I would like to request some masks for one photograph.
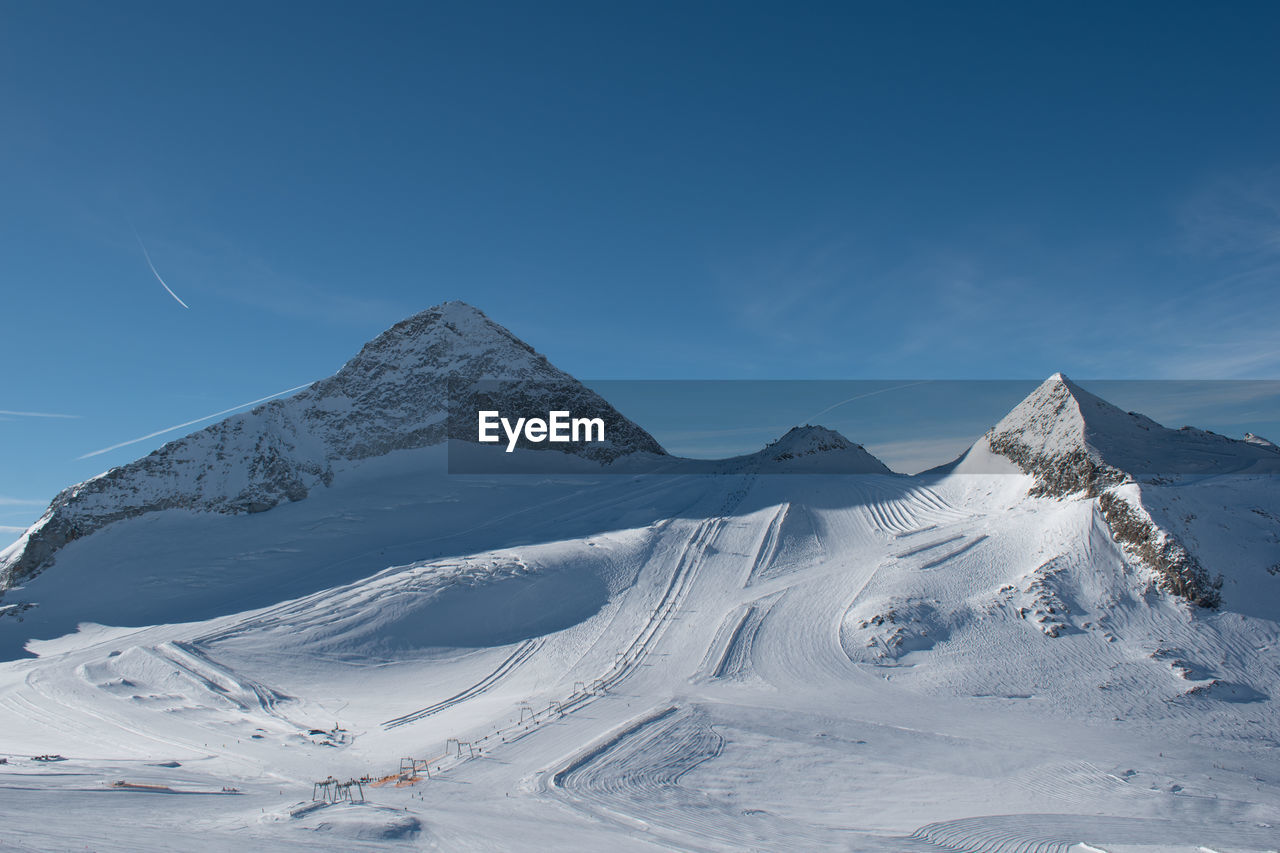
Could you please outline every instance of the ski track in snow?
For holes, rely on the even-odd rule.
[[[242,790],[196,812],[169,805],[147,830],[106,818],[104,849],[163,849],[174,826],[202,825],[208,850],[242,846],[360,849],[436,845],[444,849],[544,848],[553,841],[569,849],[815,849],[1024,853],[1095,849],[1134,851],[1275,848],[1280,782],[1273,773],[1280,665],[1258,649],[1280,646],[1275,625],[1225,613],[1190,617],[1126,563],[1089,504],[1018,499],[991,510],[1007,481],[921,483],[889,476],[805,479],[743,475],[571,490],[549,511],[541,544],[448,556],[393,568],[248,612],[190,623],[93,632],[38,648],[41,658],[0,665],[0,784],[29,805],[97,795],[114,779]],[[569,625],[512,641],[390,654],[377,642],[409,642],[436,619],[468,620],[529,602],[548,607],[599,581],[608,592],[603,605],[588,599]],[[381,807],[289,809],[326,775],[383,779],[366,794]],[[583,506],[650,517],[639,528],[557,538],[562,519]],[[878,659],[863,651],[872,632],[899,628],[911,640],[896,657]],[[156,809],[154,795],[112,791],[122,809]],[[94,835],[67,827],[54,846],[92,845]],[[45,751],[67,755],[59,767],[35,765],[28,756]],[[4,841],[45,850],[34,828]],[[403,756],[416,756],[419,774],[396,777]],[[422,821],[420,832],[394,822],[407,813]],[[858,627],[891,610],[898,622]],[[561,571],[573,582],[538,592]],[[503,517],[529,517],[511,503]]]
[[[607,819],[623,818],[624,825],[641,826],[661,835],[667,844],[683,849],[770,848],[821,843],[821,835],[800,824],[746,816],[696,790],[680,785],[681,778],[698,766],[719,756],[723,743],[704,716],[689,708],[672,708],[638,722],[555,774],[553,791],[560,792],[567,802]]]
[[[911,838],[928,842],[940,849],[973,853],[1068,853],[1081,842],[1107,849],[1122,845],[1127,849],[1198,849],[1183,840],[1207,833],[1195,823],[1089,815],[1029,814],[1025,815],[994,815],[926,825],[912,834]],[[1274,847],[1275,834],[1264,827],[1222,827],[1213,829],[1215,844],[1236,849],[1264,850]]]
[[[387,721],[381,724],[386,729],[391,729],[414,722],[444,710],[481,694],[523,662],[535,652],[540,644],[532,639],[520,644],[514,652],[502,662],[500,666],[483,679],[465,690],[426,708]]]

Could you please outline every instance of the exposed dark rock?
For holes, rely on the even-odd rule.
[[[1082,447],[1054,455],[1035,452],[1015,435],[1007,433],[991,437],[989,444],[992,451],[1013,461],[1021,470],[1034,476],[1037,480],[1030,491],[1033,496],[1060,497],[1081,492],[1090,497],[1096,497],[1102,488],[1126,482],[1131,479],[1126,473],[1096,460]]]
[[[1221,576],[1211,580],[1209,574],[1194,556],[1168,532],[1162,530],[1148,520],[1122,497],[1111,492],[1105,492],[1098,496],[1099,505],[1115,540],[1125,546],[1155,572],[1164,590],[1203,607],[1216,608],[1221,604],[1220,591],[1223,581]]]

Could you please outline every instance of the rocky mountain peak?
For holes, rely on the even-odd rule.
[[[1060,373],[1049,377],[984,436],[993,451],[1010,459],[1040,480],[1039,488],[1049,495],[1094,488],[1102,481],[1113,483],[1139,476],[1180,474],[1273,473],[1280,469],[1266,439],[1238,440],[1192,427],[1169,429],[1142,414],[1123,410],[1085,390]],[[1079,477],[1068,474],[1068,469],[1078,471]]]
[[[446,302],[402,320],[369,342],[334,375],[297,394],[232,417],[167,444],[144,457],[64,490],[23,538],[0,557],[0,591],[47,567],[60,547],[114,522],[172,508],[233,514],[268,510],[282,502],[304,500],[312,489],[330,484],[341,466],[390,453],[436,445],[475,428],[474,417],[451,416],[450,399],[460,411],[482,394],[487,405],[570,410],[587,417],[603,417],[610,425],[608,442],[568,450],[603,463],[634,452],[666,454],[649,434],[617,412],[608,403],[474,307],[461,302]],[[502,380],[499,390],[476,390],[486,380]]]
[[[771,453],[777,455],[783,454],[800,455],[850,449],[856,445],[838,432],[825,427],[806,425],[793,427],[765,448]]]
[[[1015,463],[1022,471],[1036,478],[1031,494],[1056,498],[1076,494],[1098,498],[1098,505],[1115,539],[1154,571],[1165,589],[1197,604],[1213,607],[1219,603],[1219,584],[1176,537],[1158,525],[1142,504],[1142,482],[1158,482],[1165,476],[1240,473],[1280,473],[1280,454],[1271,443],[1253,436],[1240,441],[1192,427],[1169,429],[1141,414],[1124,411],[1080,387],[1060,373],[1050,377],[1022,401],[976,444]]]
[[[1159,424],[1137,413],[1127,413],[1108,402],[1085,390],[1061,373],[1054,373],[1013,409],[991,430],[990,435],[998,437],[1015,437],[1037,454],[1054,454],[1079,450],[1098,457],[1103,447],[1111,448],[1120,440],[1162,429]]]
[[[537,393],[571,397],[595,410],[607,405],[570,375],[554,367],[544,356],[470,304],[454,301],[441,304],[402,320],[370,341],[332,377],[321,381],[292,399],[312,428],[324,430],[331,453],[346,459],[361,459],[395,450],[436,444],[447,437],[450,393],[466,393],[478,383],[489,380],[539,389]],[[646,442],[633,430],[629,430],[645,451],[662,452],[651,438]],[[618,453],[628,452],[625,440]]]
[[[332,379],[378,378],[377,369],[423,369],[455,372],[460,370],[473,377],[516,378],[531,370],[545,370],[551,367],[545,358],[502,326],[492,321],[480,310],[464,302],[450,301],[433,307],[400,321],[370,341]]]
[[[836,473],[867,473],[888,474],[893,472],[862,446],[851,441],[838,432],[821,426],[805,425],[794,427],[756,454],[766,465]]]

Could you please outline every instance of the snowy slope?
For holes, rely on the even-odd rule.
[[[1031,478],[954,476],[926,482],[901,476],[743,475],[580,479],[578,508],[609,505],[586,535],[569,535],[576,518],[547,512],[529,526],[529,542],[409,563],[275,605],[200,621],[126,629],[89,626],[65,638],[32,644],[38,658],[0,665],[0,779],[6,839],[34,848],[165,849],[176,833],[194,849],[307,846],[328,849],[646,849],[1063,850],[1272,850],[1280,820],[1280,780],[1274,776],[1280,667],[1276,619],[1230,610],[1196,612],[1156,590],[1111,539],[1094,501],[1028,497]],[[313,781],[370,777],[364,806],[308,806]],[[53,828],[26,818],[23,812],[53,808],[67,816]],[[1276,495],[1253,492],[1211,498],[1256,501],[1279,513]],[[178,795],[110,786],[120,780],[192,793]],[[51,764],[31,760],[48,752],[67,758]]]

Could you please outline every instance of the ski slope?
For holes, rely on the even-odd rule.
[[[1032,478],[1018,474],[858,475],[782,474],[518,477],[449,477],[438,447],[366,461],[325,491],[262,515],[235,519],[173,511],[121,522],[65,549],[57,565],[20,592],[46,603],[5,627],[10,644],[29,633],[28,654],[0,667],[0,850],[413,849],[1040,851],[1258,851],[1280,849],[1280,776],[1276,773],[1280,663],[1273,560],[1280,503],[1270,477],[1241,475],[1180,482],[1143,491],[1152,507],[1190,506],[1196,544],[1234,556],[1221,611],[1198,610],[1166,594],[1113,542],[1092,498],[1028,498]],[[365,804],[312,805],[314,782],[365,777]],[[77,628],[40,612],[91,613]]]

